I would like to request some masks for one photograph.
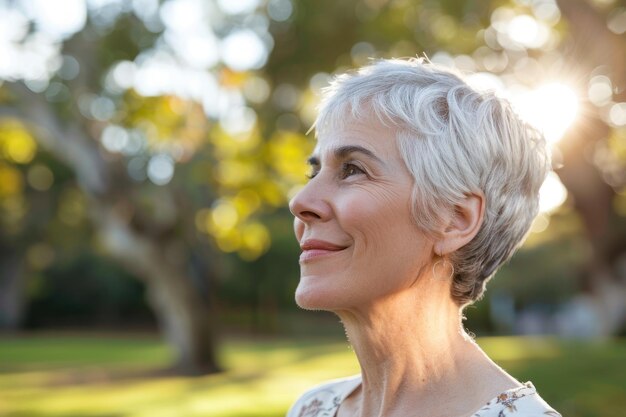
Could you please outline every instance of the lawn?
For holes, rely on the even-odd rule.
[[[154,371],[165,367],[169,360],[169,351],[156,337],[138,336],[76,335],[72,336],[33,335],[0,339],[0,416],[15,417],[195,417],[283,417],[290,403],[305,389],[325,379],[349,375],[358,372],[357,364],[346,342],[328,339],[227,339],[222,346],[222,363],[228,369],[223,374],[192,378],[172,377]],[[479,343],[502,366],[522,381],[532,380],[544,398],[567,417],[623,417],[626,409],[626,340],[591,344],[566,342],[545,338],[496,337],[479,339]]]

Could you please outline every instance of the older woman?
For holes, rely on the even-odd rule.
[[[462,310],[482,296],[487,281],[521,243],[538,209],[538,191],[550,166],[543,137],[520,120],[506,102],[492,94],[476,92],[460,76],[421,59],[380,61],[352,74],[339,76],[326,91],[316,123],[318,143],[309,161],[312,171],[310,182],[291,200],[290,208],[295,217],[295,233],[302,250],[300,258],[301,277],[296,293],[297,304],[304,309],[332,311],[339,316],[360,363],[361,375],[332,381],[310,390],[293,405],[287,417],[417,416],[421,417],[560,416],[541,399],[530,382],[520,383],[489,359],[462,327]]]

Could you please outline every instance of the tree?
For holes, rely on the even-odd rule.
[[[288,161],[273,165],[267,161],[280,153],[298,157],[304,150],[301,135],[277,133],[268,140],[261,140],[255,111],[246,104],[246,100],[265,100],[268,86],[254,71],[262,67],[271,48],[271,38],[263,26],[263,14],[254,3],[244,6],[186,0],[95,3],[76,0],[60,11],[50,2],[15,2],[0,4],[9,39],[3,39],[12,59],[2,69],[3,125],[19,123],[18,133],[72,169],[99,248],[145,282],[150,303],[167,340],[177,353],[175,368],[186,375],[219,371],[215,350],[216,324],[212,287],[218,273],[217,252],[237,252],[245,259],[254,259],[263,254],[270,243],[267,229],[254,218],[258,212],[284,204],[284,195],[293,182],[283,175],[294,167]],[[32,181],[18,170],[11,168],[16,181],[32,188]],[[5,156],[6,166],[16,162]]]
[[[434,61],[481,73],[474,81],[509,90],[513,97],[530,97],[530,107],[540,108],[536,96],[549,103],[564,91],[578,90],[579,115],[574,125],[552,124],[550,134],[559,140],[554,148],[564,164],[557,172],[585,226],[593,250],[586,260],[587,288],[600,299],[624,290],[617,271],[624,252],[625,233],[624,162],[625,111],[623,84],[625,15],[622,3],[539,0],[472,2],[460,0],[388,0],[346,1],[270,0],[226,1],[168,0],[101,1],[67,0],[61,17],[52,2],[0,2],[0,27],[4,27],[0,48],[7,56],[0,63],[0,169],[3,218],[2,241],[16,254],[2,259],[3,268],[13,271],[4,284],[18,293],[21,260],[36,235],[32,233],[35,216],[27,216],[38,194],[36,168],[54,181],[43,192],[58,193],[57,169],[39,155],[50,154],[72,171],[78,206],[84,207],[99,248],[125,266],[146,283],[151,303],[164,331],[178,353],[178,368],[188,373],[209,372],[218,368],[215,359],[215,321],[211,303],[221,252],[236,252],[245,260],[255,260],[267,250],[271,239],[261,216],[284,205],[303,177],[304,161],[312,145],[304,136],[314,119],[317,94],[333,73],[365,64],[369,58],[427,55]],[[606,332],[615,331],[624,320],[623,298],[613,306],[615,319],[607,319]],[[555,80],[570,85],[570,90],[540,90],[541,85]],[[557,103],[543,112],[549,115],[557,107],[571,108]],[[58,209],[51,203],[46,213]]]
[[[626,223],[624,219],[625,212],[618,205],[626,185],[626,160],[622,145],[626,137],[626,119],[618,113],[626,107],[626,42],[623,35],[626,31],[624,8],[611,7],[601,8],[585,1],[558,1],[558,5],[569,26],[568,35],[563,43],[562,50],[567,65],[576,65],[581,90],[588,86],[588,101],[581,100],[581,116],[565,135],[559,146],[563,156],[563,167],[557,172],[573,198],[573,204],[583,220],[588,240],[592,249],[583,276],[583,288],[592,305],[597,306],[597,314],[601,324],[600,333],[606,336],[617,332],[626,324],[626,281],[619,274],[619,265],[626,250]],[[611,93],[599,98],[596,92],[599,85],[610,86]],[[594,155],[589,159],[588,152]]]

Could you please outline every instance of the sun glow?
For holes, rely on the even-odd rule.
[[[550,172],[541,187],[539,194],[540,199],[539,206],[539,212],[548,214],[552,212],[562,205],[567,200],[567,190],[560,180],[556,173]]]
[[[557,83],[551,83],[540,86],[536,89],[527,91],[517,94],[511,94],[511,101],[522,118],[532,125],[542,131],[548,143],[553,144],[557,143],[575,120],[578,114],[579,99],[573,89],[565,84]],[[556,174],[551,172],[543,183],[540,192],[540,212],[549,215],[563,204],[567,197],[567,191]]]
[[[573,89],[566,85],[559,83],[550,83],[542,86],[534,90],[529,91],[516,96],[512,100],[521,117],[543,132],[548,142],[552,144],[558,142],[566,131],[574,121],[578,113],[578,98]]]

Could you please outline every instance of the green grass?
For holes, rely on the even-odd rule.
[[[325,379],[349,375],[358,372],[358,366],[346,342],[326,339],[308,340],[278,340],[229,339],[222,346],[222,363],[228,370],[222,374],[191,378],[165,376],[150,372],[166,366],[170,359],[169,351],[158,339],[150,337],[76,336],[48,336],[0,338],[0,416],[15,417],[195,417],[283,417],[291,402],[304,390]],[[478,339],[480,343],[490,356],[521,381],[532,380],[542,396],[566,417],[622,417],[626,408],[626,339],[602,344],[589,344],[562,342],[553,339],[500,337]]]

